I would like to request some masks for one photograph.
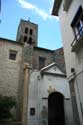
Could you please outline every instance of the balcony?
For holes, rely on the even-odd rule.
[[[78,34],[76,34],[76,36],[73,41],[71,45],[72,49],[71,50],[72,52],[76,52],[79,51],[80,47],[83,46],[83,25],[80,29]]]

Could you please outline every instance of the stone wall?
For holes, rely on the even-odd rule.
[[[41,48],[37,47],[34,47],[34,51],[32,61],[33,69],[39,69],[39,57],[41,57],[45,58],[45,66],[49,65],[50,64],[54,61],[53,58],[53,51]]]
[[[24,36],[28,37],[27,38],[27,43],[29,39],[29,37],[32,37],[34,47],[35,46],[37,46],[38,36],[38,25],[29,21],[28,19],[28,21],[24,20],[21,20],[19,25],[17,33],[17,37],[16,41],[20,42],[24,42]],[[30,32],[30,28],[31,29],[33,30],[33,34],[31,36]],[[25,32],[25,28],[28,28],[28,32],[26,34]]]
[[[37,47],[34,47],[30,45],[25,45],[23,51],[23,56],[24,62],[28,62],[29,63],[31,68],[35,69],[39,69],[39,57],[41,57],[45,58],[45,66],[49,65],[50,64],[54,61],[54,57],[53,53],[54,51],[49,50]]]
[[[64,49],[62,48],[60,48],[54,51],[54,58],[55,62],[59,65],[60,68],[61,66],[61,70],[62,69],[64,73],[66,73],[65,64],[64,53]]]
[[[15,41],[12,41],[4,39],[0,39],[0,94],[2,94],[8,96],[17,96],[17,94],[19,79],[20,67],[22,55],[22,44],[15,43]],[[16,60],[13,60],[9,59],[10,50],[12,50],[17,51]]]

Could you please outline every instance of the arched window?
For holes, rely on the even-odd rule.
[[[24,36],[24,42],[28,41],[27,40],[27,36]]]

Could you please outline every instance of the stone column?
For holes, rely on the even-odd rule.
[[[22,114],[22,119],[23,125],[27,125],[27,121],[28,107],[28,98],[29,84],[29,64],[28,63],[24,63],[24,70],[23,68],[24,72],[24,79],[23,92],[23,101]]]

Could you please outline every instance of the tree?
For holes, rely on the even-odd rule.
[[[16,102],[14,98],[13,97],[9,97],[0,95],[0,120],[2,120],[13,119],[13,114],[11,113],[11,109],[16,106]]]

